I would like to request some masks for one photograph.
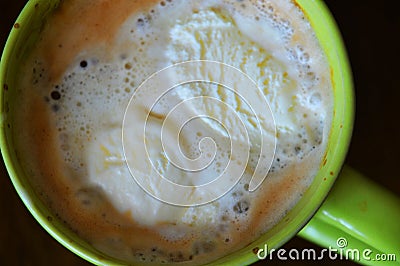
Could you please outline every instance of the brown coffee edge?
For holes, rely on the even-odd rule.
[[[52,82],[57,82],[70,64],[72,59],[76,57],[80,52],[94,45],[102,44],[106,51],[110,52],[113,48],[115,44],[115,36],[121,25],[132,13],[147,13],[160,1],[150,0],[145,1],[117,0],[89,0],[85,1],[75,0],[63,1],[48,20],[47,24],[51,26],[45,27],[44,31],[46,31],[39,43],[39,50],[44,51],[41,55],[44,59],[50,70],[49,77]],[[62,33],[60,35],[60,28]]]

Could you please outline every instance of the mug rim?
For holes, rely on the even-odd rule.
[[[42,25],[49,14],[60,4],[62,0],[28,0],[16,20],[14,25],[9,34],[1,56],[0,67],[0,146],[3,161],[10,179],[18,195],[30,213],[46,232],[51,235],[54,239],[67,249],[88,262],[98,265],[105,265],[119,263],[116,259],[111,260],[105,255],[95,249],[77,236],[60,221],[37,196],[28,181],[24,177],[26,175],[17,161],[12,145],[12,133],[6,131],[10,131],[10,125],[8,122],[8,103],[5,96],[12,90],[12,86],[7,80],[7,76],[10,71],[10,61],[16,60],[15,54],[19,52],[19,58],[25,55],[24,51],[16,50],[16,47],[25,45],[28,40],[22,38],[26,35],[31,35],[29,29],[32,25]],[[29,41],[37,41],[34,37],[28,36]],[[39,33],[41,26],[34,29]]]
[[[310,220],[328,194],[344,162],[351,139],[354,117],[354,96],[352,74],[345,47],[340,32],[332,15],[323,1],[293,0],[306,16],[317,35],[320,44],[328,58],[334,89],[334,112],[325,155],[318,172],[306,193],[288,214],[276,225],[266,233],[248,246],[215,261],[210,264],[228,263],[238,265],[253,263],[259,259],[253,251],[266,243],[273,249],[281,246],[301,230],[304,225]],[[82,241],[71,232],[55,219],[49,219],[52,215],[34,194],[24,181],[15,159],[12,155],[13,149],[9,139],[6,108],[8,104],[5,100],[8,87],[6,80],[11,58],[18,40],[22,34],[21,29],[27,21],[34,19],[34,13],[39,4],[44,6],[42,11],[43,15],[53,10],[61,0],[29,0],[16,20],[21,26],[11,30],[2,54],[0,65],[0,115],[1,119],[0,132],[0,144],[2,156],[10,178],[19,196],[29,211],[44,229],[54,238],[65,247],[82,258],[94,264],[124,263],[118,260],[109,258]]]

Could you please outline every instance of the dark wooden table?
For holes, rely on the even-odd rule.
[[[395,6],[396,1],[388,0],[375,1],[371,0],[358,1],[336,0],[325,0],[334,15],[343,34],[353,69],[357,102],[357,112],[352,143],[348,154],[346,163],[400,196],[400,57],[398,35],[400,35],[400,17]],[[0,265],[19,265],[23,266],[34,265],[89,265],[85,261],[69,252],[48,235],[39,225],[28,212],[19,199],[8,177],[2,160],[0,166]],[[2,50],[8,34],[18,14],[26,2],[25,0],[0,0],[0,46]],[[295,236],[284,248],[313,248],[317,250],[320,248]],[[342,261],[323,261],[329,265],[355,265],[350,262]],[[294,265],[318,265],[322,262],[302,261],[290,263]],[[267,265],[280,265],[288,262],[272,261]],[[261,265],[266,262],[260,262],[256,265]]]

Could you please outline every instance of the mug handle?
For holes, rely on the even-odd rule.
[[[336,257],[340,259],[349,259],[365,265],[400,265],[400,198],[395,195],[386,189],[369,180],[353,169],[348,166],[344,166],[329,195],[316,213],[306,226],[300,231],[298,235],[303,238],[324,247],[329,248]]]

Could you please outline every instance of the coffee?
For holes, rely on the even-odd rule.
[[[195,264],[213,261],[247,245],[279,222],[301,197],[311,182],[321,163],[329,133],[332,111],[331,77],[328,65],[312,29],[301,10],[291,1],[239,1],[227,0],[191,1],[67,0],[62,2],[47,21],[38,41],[25,65],[21,67],[22,78],[19,85],[19,96],[11,111],[14,117],[15,142],[18,156],[38,194],[54,213],[82,238],[105,254],[127,262],[144,261],[158,263],[190,261]],[[238,124],[227,110],[203,99],[185,107],[185,113],[199,114],[200,119],[188,126],[177,123],[176,127],[182,127],[178,147],[172,146],[173,140],[162,143],[157,137],[169,112],[180,102],[205,95],[231,106],[245,126],[250,142],[249,156],[243,176],[234,188],[217,200],[199,206],[185,207],[172,205],[158,200],[145,192],[135,180],[126,162],[125,151],[133,153],[135,167],[152,180],[153,174],[160,173],[175,183],[198,186],[212,181],[234,160],[230,151],[231,137],[223,125]],[[143,105],[137,105],[138,110],[149,113],[146,140],[147,154],[135,154],[135,147],[144,140],[135,138],[124,147],[122,138],[124,117],[135,118],[126,109],[133,96],[143,82],[161,69],[190,60],[211,60],[230,65],[242,71],[255,81],[269,103],[276,122],[276,132],[269,127],[260,127],[252,112],[245,95],[239,95],[219,84],[207,82],[196,82],[175,87],[151,108],[144,103],[148,96],[142,94]],[[261,143],[256,135],[259,131],[277,141],[276,153],[268,176],[256,191],[249,192],[250,179],[257,165]],[[166,150],[183,152],[191,161],[214,148],[216,153],[210,165],[201,171],[184,171],[173,164],[174,153],[167,154]],[[175,193],[153,182],[152,189],[155,195]],[[215,138],[216,148],[203,142],[204,138]],[[244,145],[247,141],[239,134],[232,141]],[[200,117],[203,113],[213,115],[218,122]],[[207,72],[204,76],[223,75],[217,72]],[[143,125],[138,125],[134,132],[143,130]],[[166,127],[166,135],[174,129]],[[190,168],[184,159],[183,168]]]

